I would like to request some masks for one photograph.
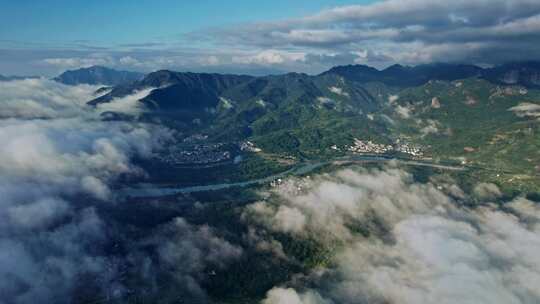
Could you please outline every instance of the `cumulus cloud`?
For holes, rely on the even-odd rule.
[[[538,60],[540,31],[540,4],[534,0],[462,0],[450,2],[443,0],[385,0],[372,3],[332,7],[314,14],[296,18],[275,21],[267,20],[230,26],[225,24],[218,28],[204,29],[180,36],[180,41],[174,40],[94,47],[67,46],[63,49],[51,48],[48,44],[41,49],[28,49],[28,43],[13,49],[2,50],[1,67],[13,70],[24,65],[24,70],[32,72],[39,68],[50,74],[70,68],[83,67],[96,64],[148,72],[159,69],[174,69],[181,70],[268,73],[268,70],[261,70],[260,66],[271,66],[277,70],[316,73],[322,72],[332,66],[356,63],[367,64],[380,68],[396,63],[411,64],[438,62],[461,62],[481,64],[497,64],[511,61]]]
[[[245,45],[263,48],[277,48],[282,47],[305,50],[311,50],[315,53],[344,53],[359,52],[364,63],[381,64],[380,59],[385,58],[386,64],[397,61],[403,63],[422,63],[436,61],[462,61],[484,63],[499,63],[503,61],[533,59],[537,59],[540,19],[540,4],[534,0],[455,1],[451,3],[441,0],[434,1],[422,0],[388,0],[367,4],[363,4],[337,7],[325,10],[313,15],[287,20],[271,22],[262,22],[218,30],[208,34],[216,40],[237,45]]]
[[[470,303],[537,303],[540,299],[540,294],[536,287],[540,281],[540,260],[535,253],[540,249],[540,206],[523,198],[507,203],[505,211],[494,205],[486,204],[473,208],[467,207],[461,202],[470,198],[454,198],[455,184],[446,190],[431,183],[421,184],[414,182],[411,176],[399,169],[387,168],[383,170],[361,171],[346,170],[309,180],[299,179],[286,182],[276,190],[271,197],[248,208],[245,215],[269,230],[314,239],[323,244],[340,243],[329,266],[306,275],[304,285],[294,281],[269,291],[263,303]],[[298,225],[299,212],[302,216],[304,224]],[[283,216],[283,210],[289,210],[289,216]]]

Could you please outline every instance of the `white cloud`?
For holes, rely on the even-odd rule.
[[[130,162],[132,156],[149,157],[154,149],[170,138],[170,131],[158,126],[139,123],[101,121],[100,111],[84,104],[93,97],[94,86],[67,86],[43,79],[15,81],[0,83],[0,206],[0,277],[5,279],[0,281],[1,298],[11,303],[33,303],[37,299],[43,302],[68,303],[73,289],[82,274],[98,277],[105,282],[116,274],[116,269],[104,252],[97,250],[107,243],[107,234],[103,221],[89,202],[100,203],[93,198],[110,201],[114,199],[110,186],[121,174],[134,175],[142,172]],[[103,288],[115,288],[104,283]]]
[[[76,114],[83,114],[84,102],[92,98],[92,93],[98,88],[94,86],[83,85],[79,86],[66,86],[56,82],[44,79],[27,79],[23,80],[6,82],[0,82],[0,118],[55,118],[61,116],[73,116]]]
[[[532,103],[524,102],[518,105],[511,108],[508,110],[514,112],[517,116],[522,117],[540,117],[540,105]]]
[[[8,208],[7,213],[11,223],[17,226],[34,229],[35,228],[41,228],[46,227],[55,221],[67,215],[70,208],[67,202],[59,199],[49,198],[45,198],[28,204],[20,205],[16,205]]]
[[[396,105],[395,108],[395,112],[402,118],[407,119],[411,117],[411,110],[409,107],[398,105]]]
[[[95,197],[100,199],[102,200],[106,200],[110,198],[111,194],[111,192],[109,188],[99,179],[95,177],[91,176],[86,176],[81,179],[81,186],[83,190],[89,193],[92,193]]]
[[[349,93],[345,92],[344,91],[343,89],[339,87],[332,86],[328,88],[331,92],[341,96],[350,97]]]
[[[96,64],[149,71],[164,69],[238,71],[238,65],[250,65],[253,70],[261,65],[277,67],[282,70],[318,73],[336,64],[367,64],[381,68],[397,62],[404,64],[414,64],[435,62],[467,62],[489,65],[514,61],[539,60],[540,22],[540,3],[534,0],[462,0],[450,2],[443,0],[386,0],[372,3],[334,7],[303,17],[274,21],[263,21],[198,31],[183,36],[180,42],[184,47],[179,46],[179,41],[112,46],[99,53],[91,49],[40,49],[8,51],[7,67],[13,67],[13,62],[25,66],[26,73],[37,68],[56,73],[68,68],[82,67]],[[194,45],[206,45],[201,48]]]
[[[302,61],[306,58],[304,53],[295,53],[282,51],[272,50],[265,50],[253,55],[232,56],[232,63],[251,64],[271,65],[278,64],[282,64],[286,62],[295,61]]]
[[[354,62],[386,65],[395,62],[413,64],[437,61],[464,61],[480,63],[498,63],[512,61],[538,59],[538,42],[540,38],[540,4],[533,0],[487,0],[456,1],[450,2],[442,0],[387,0],[373,3],[334,7],[308,16],[278,21],[242,25],[215,31],[211,35],[216,41],[238,46],[272,49],[300,50],[306,53],[319,53],[323,50],[332,53],[356,53],[359,57]],[[371,59],[371,54],[379,54],[377,59]],[[383,57],[385,62],[379,62]]]
[[[64,69],[83,68],[92,66],[97,65],[111,65],[114,61],[109,57],[102,58],[100,57],[95,58],[87,57],[73,57],[71,58],[47,58],[42,60],[43,64],[54,66],[58,68]]]
[[[396,102],[399,98],[399,96],[397,95],[390,95],[388,98],[388,102],[391,103],[392,103]]]
[[[425,184],[415,183],[408,174],[397,169],[388,168],[383,171],[347,170],[319,177],[287,181],[274,192],[274,196],[249,208],[245,214],[267,229],[284,232],[299,237],[308,237],[328,246],[338,241],[343,245],[336,252],[324,276],[318,275],[320,269],[307,277],[310,288],[295,289],[276,287],[267,294],[266,303],[351,303],[476,303],[535,303],[540,301],[540,294],[536,287],[540,282],[540,259],[536,253],[540,248],[540,206],[520,197],[505,206],[514,212],[508,213],[493,205],[471,208],[464,207],[448,195],[457,192],[453,184],[447,195],[431,183]],[[277,216],[283,208],[299,210],[305,219],[302,226],[292,226],[300,216],[289,217]],[[306,302],[306,294],[318,295],[315,302]],[[298,193],[299,184],[303,190]],[[356,233],[360,229],[364,234]]]
[[[130,66],[135,66],[140,65],[140,61],[133,57],[129,56],[127,56],[120,58],[119,61],[120,64]]]
[[[134,94],[112,99],[110,102],[98,104],[96,109],[101,113],[109,111],[128,114],[135,115],[139,114],[145,111],[144,105],[138,101],[149,95],[154,88],[148,88],[140,91],[134,93]]]
[[[309,291],[304,294],[297,293],[294,289],[288,288],[272,288],[267,294],[266,298],[262,302],[262,304],[328,304],[333,303],[324,299],[317,293],[313,291]]]

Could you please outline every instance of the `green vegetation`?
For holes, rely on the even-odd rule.
[[[540,191],[540,173],[538,165],[540,164],[540,123],[535,117],[521,117],[509,109],[525,102],[534,103],[540,101],[540,91],[528,90],[518,86],[499,86],[480,79],[467,79],[462,81],[450,82],[431,82],[421,87],[408,89],[400,93],[396,104],[408,109],[409,117],[404,117],[396,112],[396,105],[390,106],[385,112],[399,122],[393,129],[396,135],[408,138],[417,143],[429,148],[429,155],[435,159],[453,161],[464,164],[472,169],[471,174],[476,180],[496,183],[507,192],[525,191],[524,192]]]
[[[190,185],[240,181],[263,177],[284,171],[301,162],[309,160],[327,160],[346,155],[346,149],[357,138],[383,144],[390,144],[399,140],[422,146],[426,156],[434,161],[467,166],[477,181],[493,182],[508,192],[524,191],[532,193],[540,191],[540,148],[539,121],[534,117],[520,116],[509,109],[523,103],[539,103],[540,91],[517,86],[502,86],[477,78],[449,81],[430,81],[420,86],[397,89],[381,83],[358,83],[333,75],[311,77],[301,74],[288,74],[254,79],[224,90],[216,109],[215,120],[202,128],[185,125],[179,128],[186,135],[197,133],[207,134],[212,142],[249,140],[263,151],[259,153],[244,153],[242,162],[238,164],[229,163],[207,168],[174,168],[158,166],[151,170],[153,182],[165,184]],[[389,102],[391,95],[400,97]]]

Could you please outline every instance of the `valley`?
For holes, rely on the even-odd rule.
[[[88,103],[91,107],[113,102],[118,98],[148,88],[156,87],[139,101],[140,113],[119,118],[153,123],[158,122],[176,131],[175,144],[158,153],[154,162],[143,166],[167,168],[168,173],[150,168],[149,172],[155,171],[164,176],[150,177],[163,184],[183,184],[182,179],[174,180],[184,169],[185,175],[202,177],[186,182],[195,185],[214,184],[224,181],[237,182],[266,177],[309,161],[327,161],[354,153],[410,158],[488,169],[471,172],[474,177],[486,182],[496,183],[506,191],[538,192],[538,167],[540,163],[537,114],[526,109],[536,106],[540,96],[540,91],[526,77],[536,75],[531,66],[523,63],[488,69],[462,65],[437,64],[414,67],[393,66],[382,71],[361,66],[342,66],[315,76],[293,73],[275,76],[256,77],[236,75],[181,73],[162,71],[149,74],[143,80],[116,87]],[[510,74],[521,76],[505,84]],[[413,82],[400,82],[402,78]]]

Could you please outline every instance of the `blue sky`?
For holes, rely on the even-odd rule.
[[[0,0],[0,19],[3,24],[0,28],[0,40],[9,40],[23,43],[41,43],[52,44],[64,42],[85,42],[101,45],[127,44],[161,40],[173,40],[180,34],[212,27],[217,27],[237,23],[284,19],[312,14],[324,9],[342,5],[365,3],[370,1],[332,0],[314,0],[298,1],[284,0],[262,1],[245,0],[233,1],[214,0],[184,1],[165,0],[149,1],[117,0],[110,1],[98,0],[87,1],[75,0],[20,1],[8,0]],[[4,46],[13,45],[4,42],[0,42]]]
[[[147,72],[162,69],[182,71],[260,74],[291,72],[319,73],[333,66],[348,64],[364,64],[381,68],[397,63],[409,65],[437,62],[452,62],[490,65],[513,61],[540,60],[540,0],[343,0],[284,0],[262,1],[234,0],[226,1],[208,0],[182,1],[162,0],[146,1],[124,0],[60,1],[0,0],[0,75],[38,75],[53,76],[66,70],[95,65],[102,65],[120,69]]]

